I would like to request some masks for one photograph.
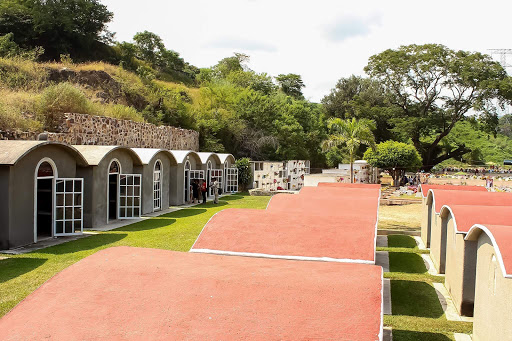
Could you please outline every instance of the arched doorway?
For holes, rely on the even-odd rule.
[[[162,165],[160,160],[157,160],[155,163],[153,175],[153,211],[156,211],[161,210],[162,203],[161,186],[161,182],[162,176],[161,178],[162,170]]]
[[[55,180],[58,176],[56,166],[52,159],[47,158],[43,158],[38,164],[36,168],[35,175],[34,216],[34,243],[41,239],[52,237],[53,233],[54,215],[55,207],[54,196]]]
[[[109,166],[108,175],[108,184],[107,188],[108,206],[107,212],[108,216],[108,220],[113,220],[118,219],[118,214],[119,182],[119,176],[121,173],[121,168],[120,164],[118,160],[112,160]]]
[[[186,203],[190,201],[190,175],[191,165],[189,161],[188,160],[185,162],[184,173],[184,202]]]

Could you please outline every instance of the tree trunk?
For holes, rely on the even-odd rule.
[[[353,162],[351,159],[350,166],[350,181],[351,179],[350,183],[353,183]]]

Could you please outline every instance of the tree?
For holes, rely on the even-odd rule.
[[[398,187],[401,179],[405,173],[406,170],[417,170],[422,164],[421,158],[416,148],[412,145],[394,141],[388,141],[377,144],[375,149],[368,148],[363,157],[371,166],[387,170],[389,171],[393,179],[395,187]]]
[[[245,64],[250,60],[249,56],[242,53],[234,53],[234,56],[225,58],[218,62],[218,64],[213,67],[214,72],[217,77],[221,78],[225,78],[231,73],[237,71],[243,71],[247,69]]]
[[[245,190],[249,184],[252,178],[252,172],[250,164],[250,160],[247,158],[241,158],[236,160],[235,165],[237,167],[238,171],[238,179],[239,187],[240,185],[242,191],[246,191]]]
[[[439,146],[443,138],[448,135],[457,123],[464,119],[466,115],[473,112],[484,115],[496,115],[488,110],[493,99],[498,99],[501,103],[512,98],[509,84],[510,80],[502,66],[486,55],[477,52],[453,51],[442,45],[428,44],[402,46],[396,50],[390,49],[371,57],[365,70],[374,80],[378,80],[390,94],[390,102],[400,109],[392,120],[394,132],[401,136],[403,140],[411,139],[415,147],[423,156],[423,168],[427,170],[436,164],[452,157],[459,157],[469,151],[463,144],[453,150],[445,151]]]
[[[366,120],[357,120],[353,117],[352,120],[343,120],[339,118],[333,118],[328,121],[328,127],[331,132],[331,134],[328,139],[323,142],[323,147],[325,151],[334,146],[346,145],[349,154],[350,168],[350,174],[351,184],[353,181],[353,163],[355,159],[355,155],[357,151],[362,144],[369,146],[370,148],[374,148],[375,143],[374,136],[372,132],[372,128],[375,129],[373,122]]]
[[[136,48],[136,57],[151,64],[153,68],[163,72],[174,71],[182,71],[185,66],[185,62],[176,51],[166,49],[166,48],[160,36],[152,32],[146,31],[136,33],[133,38]]]
[[[87,59],[102,53],[106,55],[108,48],[105,44],[112,41],[113,34],[106,27],[113,17],[113,13],[108,11],[107,7],[96,0],[7,0],[0,2],[0,34],[13,33],[15,42],[25,49],[33,49],[39,46],[43,47],[45,52],[44,58],[52,60],[58,60],[61,54],[70,54],[73,59]]]
[[[277,81],[279,85],[281,90],[287,95],[293,97],[297,99],[303,99],[304,97],[302,93],[302,90],[305,86],[300,75],[289,73],[291,74],[281,74],[276,77],[276,81]]]
[[[368,119],[374,121],[376,125],[375,138],[377,142],[381,142],[395,138],[390,121],[397,109],[389,100],[389,94],[385,91],[384,87],[379,81],[353,75],[347,78],[343,78],[339,79],[334,89],[321,100],[328,117],[338,117],[344,119],[355,117],[357,119]]]

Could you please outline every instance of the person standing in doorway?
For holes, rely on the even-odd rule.
[[[214,204],[218,204],[219,194],[219,190],[218,192],[219,186],[219,184],[216,178],[212,178],[211,184],[210,187],[212,188],[214,196]]]
[[[203,204],[206,204],[207,200],[207,187],[206,183],[204,179],[202,179],[200,185],[200,187],[203,199]]]
[[[199,202],[199,183],[197,179],[195,179],[192,184],[193,199],[193,203],[196,204]]]

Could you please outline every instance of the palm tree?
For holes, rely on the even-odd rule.
[[[350,158],[350,182],[353,183],[353,164],[356,153],[361,144],[363,144],[375,149],[375,139],[372,130],[375,129],[375,125],[373,121],[365,119],[356,120],[355,118],[343,120],[339,118],[331,118],[328,122],[328,127],[331,133],[328,139],[323,142],[322,145],[323,150],[325,151],[334,146],[338,146],[344,144],[347,146]]]

